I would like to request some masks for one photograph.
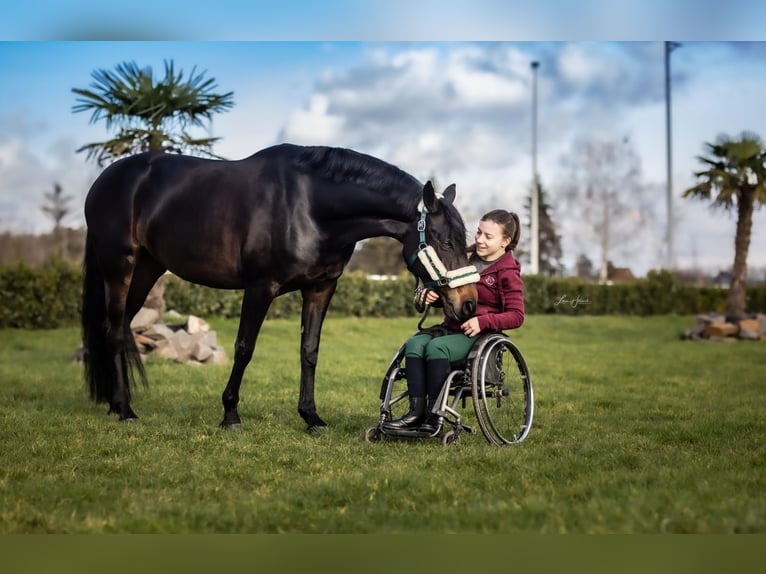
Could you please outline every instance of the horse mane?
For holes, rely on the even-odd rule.
[[[440,200],[441,212],[447,222],[447,227],[451,232],[452,237],[450,238],[453,242],[457,242],[457,246],[464,251],[467,251],[466,242],[467,232],[463,218],[455,206],[443,200]]]
[[[414,177],[395,166],[380,159],[346,148],[319,146],[289,146],[292,150],[291,163],[297,170],[338,183],[345,182],[361,186],[396,200],[402,197],[395,192],[401,189],[412,189],[418,191],[422,190],[422,184]],[[408,205],[414,196],[405,198]]]
[[[290,144],[281,144],[274,147],[286,156],[296,170],[337,183],[346,182],[364,187],[403,207],[405,211],[413,211],[417,202],[420,201],[423,184],[411,175],[397,167],[378,158],[346,148],[323,146],[302,146]],[[458,245],[465,248],[466,244],[466,230],[464,221],[455,206],[441,199],[441,210],[452,233],[451,241],[459,241]],[[412,189],[415,193],[411,195],[399,193],[401,189]]]

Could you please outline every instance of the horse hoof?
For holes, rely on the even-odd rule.
[[[124,418],[120,418],[119,421],[122,423],[135,423],[139,422],[139,421],[138,417],[128,417]]]
[[[328,431],[328,425],[312,425],[307,427],[306,433],[313,436],[320,436],[324,434]]]
[[[221,428],[225,430],[234,431],[241,431],[243,430],[243,426],[241,422],[230,423],[222,422],[220,425]]]

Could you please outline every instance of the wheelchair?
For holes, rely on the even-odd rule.
[[[394,356],[383,378],[380,394],[380,419],[377,425],[366,430],[364,438],[368,442],[378,442],[388,438],[406,439],[411,438],[438,439],[446,446],[459,442],[462,432],[473,433],[475,428],[463,423],[458,407],[465,409],[467,400],[471,398],[476,420],[483,435],[490,444],[505,445],[520,443],[527,437],[532,425],[534,406],[533,388],[529,371],[521,351],[504,333],[492,331],[478,336],[466,359],[452,364],[452,368],[431,411],[440,418],[437,432],[429,433],[416,429],[385,430],[383,423],[401,417],[409,409],[405,362],[405,342]]]

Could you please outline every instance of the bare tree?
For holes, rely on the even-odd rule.
[[[52,192],[45,193],[46,204],[41,207],[42,211],[52,219],[54,223],[53,233],[60,245],[60,255],[64,258],[68,257],[68,239],[66,230],[62,225],[63,220],[71,213],[71,209],[68,205],[73,198],[71,195],[64,195],[60,183],[54,183],[54,188]]]
[[[561,186],[560,195],[565,208],[567,226],[571,230],[566,236],[579,243],[579,250],[594,249],[598,254],[599,281],[607,280],[610,259],[614,259],[613,251],[619,251],[623,257],[630,257],[641,243],[641,229],[648,225],[653,207],[644,197],[646,187],[642,180],[640,158],[626,136],[620,139],[594,139],[580,138],[575,141],[571,153],[562,161],[570,178]]]

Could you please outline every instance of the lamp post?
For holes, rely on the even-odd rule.
[[[682,44],[665,40],[664,45],[666,109],[666,148],[667,160],[666,187],[667,185],[666,196],[667,223],[666,236],[667,247],[666,256],[666,266],[667,270],[672,270],[674,266],[673,231],[673,212],[672,189],[672,142],[671,119],[671,92],[670,69],[670,55],[673,50]]]
[[[539,249],[539,206],[540,202],[537,166],[537,71],[539,67],[539,61],[531,61],[532,76],[532,193],[531,197],[530,230],[531,235],[530,248],[530,261],[532,274],[539,274],[539,269],[540,256]]]

